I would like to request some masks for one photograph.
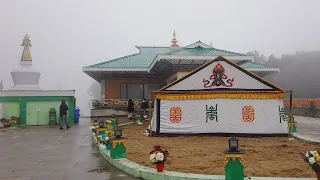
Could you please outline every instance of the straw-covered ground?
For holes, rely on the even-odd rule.
[[[138,125],[136,124],[123,127],[123,136],[127,138],[128,143],[127,154],[128,159],[142,165],[154,168],[156,167],[149,161],[149,153],[152,149],[154,145],[159,145],[170,152],[169,158],[165,165],[166,170],[190,173],[224,175],[224,156],[223,151],[227,149],[228,137],[201,136],[159,137],[148,137],[141,134],[147,127],[147,125]],[[271,177],[315,177],[315,174],[309,166],[305,163],[300,155],[300,152],[315,150],[319,150],[320,144],[313,144],[296,140],[291,140],[287,137],[274,137],[252,138],[245,138],[239,137],[239,146],[245,150],[244,158],[245,162],[244,170],[246,176]]]

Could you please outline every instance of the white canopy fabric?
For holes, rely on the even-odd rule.
[[[281,99],[263,100],[224,99],[209,100],[181,100],[177,101],[171,100],[160,100],[160,121],[159,134],[187,134],[210,133],[223,133],[246,134],[288,134],[288,124],[284,117],[283,101]],[[157,121],[155,117],[157,117],[157,106],[156,104],[152,121],[152,127],[153,131],[157,131]]]

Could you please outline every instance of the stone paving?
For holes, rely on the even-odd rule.
[[[319,142],[320,142],[320,118],[315,118],[298,116],[294,116],[297,123],[297,132],[295,135],[300,138],[314,141]]]
[[[123,180],[132,180],[136,179],[124,173],[110,165],[104,158],[100,156],[99,150],[92,143],[91,133],[89,129],[90,123],[90,118],[80,119],[80,125],[74,125],[71,129],[60,131],[58,126],[29,126],[24,128],[12,129],[6,128],[0,130],[0,179],[3,180],[92,180]]]

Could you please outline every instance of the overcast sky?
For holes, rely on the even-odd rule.
[[[320,50],[320,0],[223,0],[219,1],[213,0],[125,0],[116,0],[112,1],[102,0],[89,1],[75,0],[0,0],[0,76],[3,80],[5,89],[12,85],[10,71],[18,67],[23,47],[21,47],[23,36],[27,33],[31,36],[33,67],[43,73],[40,79],[41,89],[76,89],[76,93],[80,107],[84,112],[88,102],[87,91],[93,80],[82,72],[81,67],[137,52],[134,45],[169,46],[175,28],[179,45],[184,46],[199,40],[208,44],[212,43],[213,47],[241,53],[256,50],[267,56],[274,54],[278,56],[287,53],[292,53],[298,50]]]

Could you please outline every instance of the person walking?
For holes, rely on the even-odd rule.
[[[64,119],[68,130],[70,127],[68,123],[67,113],[68,111],[68,107],[65,100],[62,100],[61,104],[60,105],[60,130],[64,129],[63,128],[62,126],[63,122],[63,118]]]
[[[132,117],[134,110],[134,104],[131,98],[128,100],[128,108],[127,106],[128,113],[128,117],[131,121]]]
[[[144,98],[141,104],[141,108],[143,112],[143,118],[146,119],[146,111],[148,107],[148,104],[145,98]]]

